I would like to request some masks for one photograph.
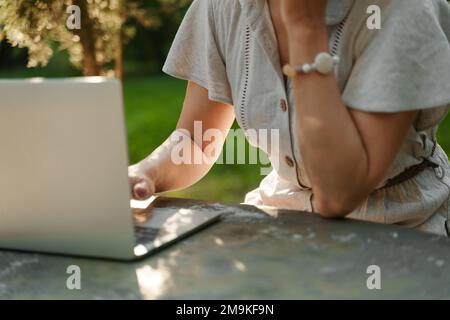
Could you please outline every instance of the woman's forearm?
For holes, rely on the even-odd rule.
[[[324,76],[314,73],[306,75],[296,76],[293,80],[297,114],[297,122],[300,146],[306,171],[311,182],[314,194],[314,203],[316,211],[328,216],[342,216],[349,213],[371,190],[367,182],[369,170],[369,159],[362,139],[349,111],[342,101],[340,92],[334,75]],[[303,26],[297,23],[287,27],[289,40],[290,63],[294,65],[312,62],[319,52],[328,52],[328,38],[325,26]]]
[[[166,141],[145,159],[129,168],[129,175],[133,197],[142,200],[147,198],[153,194],[183,189],[192,185],[205,176],[219,157],[226,137],[235,118],[233,106],[219,102],[211,101],[208,96],[208,90],[189,80],[181,114],[176,129]]]
[[[208,173],[216,159],[212,159],[207,157],[199,146],[191,139],[189,134],[181,130],[176,130],[165,142],[146,158],[134,166],[138,171],[146,174],[149,179],[154,183],[155,193],[174,191],[186,188],[196,183]]]

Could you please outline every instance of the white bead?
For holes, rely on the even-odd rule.
[[[323,52],[323,53],[318,54],[315,59],[315,69],[320,73],[325,75],[329,74],[333,71],[335,64],[335,63],[332,56],[328,53]]]
[[[303,73],[305,73],[306,74],[311,72],[312,70],[313,72],[313,66],[309,64],[304,64],[306,65],[303,65],[302,69]]]

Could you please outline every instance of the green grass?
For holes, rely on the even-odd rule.
[[[438,134],[438,140],[440,144],[444,149],[446,151],[447,155],[450,155],[450,113],[441,124],[440,127]]]
[[[164,76],[151,76],[153,77],[126,78],[124,88],[126,119],[128,131],[129,151],[130,162],[134,163],[142,159],[146,156],[168,137],[175,127],[182,105],[186,83],[181,81]],[[262,177],[260,173],[260,165],[215,165],[209,174],[201,181],[194,186],[182,191],[173,193],[170,195],[199,199],[203,199],[232,202],[243,202],[245,193],[257,187]],[[442,124],[438,135],[439,141],[449,155],[450,151],[450,115]],[[0,78],[18,78],[34,76],[42,76],[40,69],[22,70],[15,72],[3,70],[0,74]],[[76,71],[69,72],[51,65],[45,72],[45,77],[55,77],[77,75]]]

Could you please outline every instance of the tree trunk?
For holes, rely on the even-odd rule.
[[[80,42],[82,46],[83,52],[83,56],[84,76],[96,76],[100,75],[100,67],[97,62],[95,52],[96,54],[95,45],[95,38],[93,30],[93,22],[89,15],[87,4],[87,0],[73,0],[73,4],[78,6],[80,8],[81,20],[81,26],[80,30],[76,30],[76,34],[80,37]]]
[[[122,34],[121,30],[119,30],[116,36],[116,40],[115,42],[116,46],[115,51],[115,77],[123,81],[124,74],[123,59],[123,49]]]
[[[115,76],[122,81],[123,81],[124,74],[123,57],[123,43],[122,26],[124,22],[125,18],[124,7],[124,2],[123,0],[119,0],[118,3],[118,14],[120,18],[121,24],[119,29],[117,32],[115,42]]]

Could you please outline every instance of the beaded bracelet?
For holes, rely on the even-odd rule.
[[[288,64],[283,67],[283,73],[290,77],[294,77],[298,74],[308,74],[313,72],[317,72],[323,75],[328,75],[332,73],[334,69],[339,63],[340,60],[338,56],[333,56],[326,52],[322,52],[317,55],[313,64],[305,64],[294,66]]]

